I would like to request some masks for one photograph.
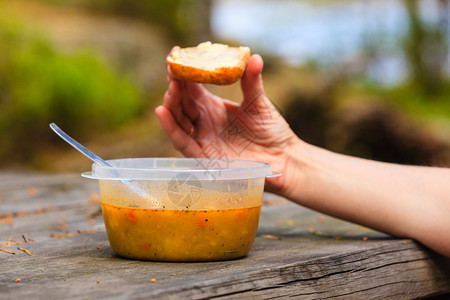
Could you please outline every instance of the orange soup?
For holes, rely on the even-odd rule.
[[[209,261],[233,259],[245,256],[250,250],[258,227],[261,205],[241,208],[193,210],[189,210],[138,208],[114,205],[102,202],[102,207],[105,225],[111,247],[117,254],[125,257],[145,260],[166,261]]]

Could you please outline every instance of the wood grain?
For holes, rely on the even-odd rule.
[[[241,298],[246,299],[286,298],[291,297],[304,299],[349,298],[407,298],[421,298],[442,294],[450,293],[450,260],[431,251],[412,240],[392,238],[384,234],[313,212],[272,195],[266,194],[259,229],[255,243],[249,255],[242,259],[231,261],[203,263],[168,263],[131,260],[118,257],[110,249],[101,215],[92,214],[99,209],[99,204],[92,199],[97,191],[96,183],[73,175],[44,176],[36,174],[0,173],[0,245],[8,240],[23,241],[22,234],[28,240],[35,240],[19,246],[33,252],[33,257],[13,246],[2,247],[17,253],[13,255],[0,251],[0,299],[65,299],[69,298],[84,299],[112,298],[127,299],[181,299]],[[52,234],[78,233],[64,238],[53,238]],[[12,223],[2,224],[8,214],[13,214]],[[49,209],[39,211],[42,206]],[[278,238],[267,238],[267,234]]]

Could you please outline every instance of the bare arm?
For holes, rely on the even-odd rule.
[[[280,188],[279,193],[299,204],[315,210],[397,236],[413,238],[438,252],[450,257],[450,169],[401,165],[385,163],[352,157],[335,153],[309,145],[297,139],[286,152],[285,158],[287,167],[284,175],[286,180]]]
[[[398,165],[378,162],[337,154],[305,143],[295,135],[264,93],[261,73],[263,66],[262,58],[254,54],[248,61],[246,70],[241,80],[243,99],[241,104],[222,99],[212,94],[199,84],[178,81],[169,71],[169,86],[164,98],[164,103],[155,110],[163,129],[175,147],[187,157],[222,157],[257,160],[269,163],[273,170],[284,173],[280,178],[266,178],[266,190],[279,194],[299,204],[324,213],[397,236],[413,238],[434,250],[450,257],[450,169]],[[232,141],[226,141],[219,135],[237,120],[236,126],[245,125],[246,132],[251,132],[254,138],[249,141],[244,150],[237,155]]]

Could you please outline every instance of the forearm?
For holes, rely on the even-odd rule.
[[[280,194],[302,205],[324,213],[373,228],[396,236],[411,237],[450,257],[450,169],[406,166],[377,162],[338,154],[312,146],[298,140],[289,150],[286,159],[285,182]]]

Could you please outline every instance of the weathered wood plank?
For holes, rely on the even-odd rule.
[[[323,298],[419,298],[441,293],[450,293],[450,260],[426,249],[414,241],[398,239],[316,213],[267,194],[255,243],[248,257],[239,260],[207,263],[178,263],[146,262],[119,258],[111,251],[101,217],[95,217],[95,223],[91,225],[89,214],[99,208],[98,203],[89,202],[89,195],[97,188],[92,182],[76,177],[60,178],[31,176],[27,178],[14,178],[15,185],[0,185],[0,194],[11,196],[0,201],[0,213],[30,211],[40,206],[33,206],[38,194],[30,196],[24,191],[30,186],[36,187],[43,199],[41,203],[56,203],[53,208],[38,213],[15,216],[10,224],[0,224],[0,245],[11,236],[20,241],[22,233],[36,241],[20,246],[34,253],[32,257],[12,246],[3,248],[15,251],[16,255],[0,252],[0,294],[2,299],[33,298],[47,299],[64,298],[113,298],[124,299],[157,298],[168,299],[245,298],[260,299],[282,297],[290,297],[310,299]],[[64,238],[52,238],[51,233],[63,233],[56,227],[60,221],[67,225],[64,230],[70,232],[95,229],[95,233],[86,233]],[[70,189],[58,189],[68,181],[74,186]],[[282,239],[264,238],[268,234]],[[368,242],[361,239],[365,236],[369,237]],[[153,284],[150,278],[157,278]]]
[[[11,212],[15,213],[25,211],[30,211],[40,209],[45,209],[59,207],[69,207],[75,204],[82,204],[89,200],[90,194],[98,190],[98,184],[94,181],[85,179],[76,174],[68,174],[56,176],[48,176],[26,175],[22,177],[17,173],[8,173],[9,176],[3,175],[4,181],[0,180],[0,216],[5,213]]]
[[[99,232],[91,235],[82,235],[70,238],[51,240],[44,244],[34,243],[25,246],[36,255],[32,258],[23,253],[1,258],[2,270],[0,276],[0,291],[6,299],[18,297],[36,297],[36,293],[43,298],[52,298],[60,296],[74,297],[105,298],[119,295],[123,298],[138,298],[142,297],[203,299],[215,297],[256,298],[283,296],[307,296],[311,299],[352,295],[356,297],[392,297],[399,293],[408,298],[425,296],[438,292],[449,292],[450,283],[448,271],[448,260],[427,252],[420,246],[409,240],[396,241],[396,246],[389,241],[365,243],[361,250],[359,241],[342,242],[337,248],[315,238],[307,242],[316,244],[321,251],[315,251],[310,247],[303,247],[301,240],[290,238],[284,242],[257,238],[255,248],[247,258],[235,261],[196,264],[143,262],[124,259],[114,256],[108,246],[105,232]],[[150,278],[156,278],[158,282],[151,284]],[[15,278],[21,278],[21,284],[15,283]],[[286,257],[273,255],[273,251]]]
[[[197,285],[193,288],[173,291],[169,296],[194,299],[219,298],[226,297],[230,299],[245,298],[264,299],[280,297],[300,297],[304,299],[347,298],[377,298],[381,299],[392,298],[414,298],[427,296],[437,291],[448,292],[450,288],[450,282],[448,278],[448,260],[422,254],[422,250],[409,243],[402,243],[401,247],[397,246],[390,250],[372,249],[320,258],[278,267],[273,269],[269,268],[249,274],[244,278],[236,276],[227,277],[227,283],[225,287],[222,280],[210,280]],[[446,264],[447,268],[435,268],[436,261]],[[157,297],[168,297],[168,292],[164,291]],[[382,260],[389,255],[389,261]]]
[[[101,211],[98,194],[98,187],[91,182],[74,175],[36,177],[32,175],[19,179],[14,175],[10,183],[0,187],[0,244],[10,237],[17,239],[23,234],[30,238],[42,241],[49,239],[51,234],[61,234],[63,230],[71,232],[95,228],[104,228],[100,213]],[[88,222],[94,217],[94,225]],[[62,224],[67,227],[61,229]]]

